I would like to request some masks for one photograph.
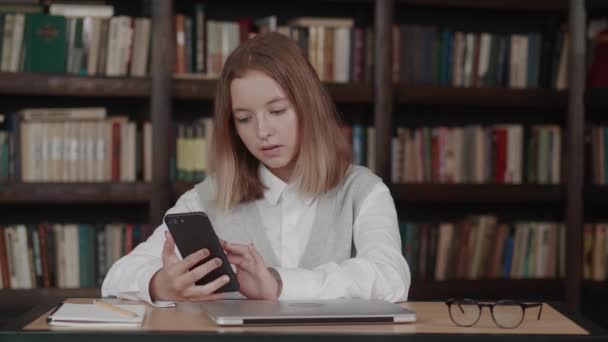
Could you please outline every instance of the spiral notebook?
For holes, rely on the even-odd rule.
[[[114,305],[117,307],[136,313],[138,317],[131,317],[99,306],[94,304],[84,304],[62,303],[47,317],[47,323],[51,326],[91,327],[136,327],[141,326],[145,315],[146,309],[145,305]]]

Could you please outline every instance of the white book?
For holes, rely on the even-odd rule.
[[[15,260],[17,261],[16,275],[18,286],[17,288],[24,289],[30,289],[34,287],[31,281],[31,275],[32,269],[29,261],[27,231],[25,225],[19,225],[15,227],[16,233],[13,237],[13,243]]]
[[[491,47],[491,34],[487,33],[482,33],[481,35],[480,42],[479,63],[477,76],[480,81],[483,85],[483,80],[486,76],[489,70],[490,59]]]
[[[101,44],[101,19],[88,17],[84,19],[83,26],[83,33],[85,37],[84,41],[89,45],[86,47],[87,57],[87,74],[91,76],[98,73],[97,69],[98,65],[99,52]]]
[[[109,5],[85,4],[60,4],[54,3],[49,6],[49,14],[59,16],[81,18],[86,17],[109,18],[114,15],[114,7]]]
[[[133,317],[97,304],[85,304],[63,303],[48,317],[48,324],[52,326],[66,326],[89,327],[136,327],[142,324],[146,311],[145,305],[116,305],[118,308],[132,312],[137,316]]]
[[[107,111],[105,107],[64,107],[62,108],[26,108],[19,111],[22,121],[55,121],[78,120],[100,120],[105,118],[107,114]]]
[[[552,170],[552,184],[559,184],[561,180],[561,154],[562,156],[561,149],[561,131],[559,127],[555,126],[556,127],[552,127],[552,131],[553,135],[552,143],[553,145],[551,150],[553,155],[551,159],[552,161],[551,172]]]
[[[333,81],[336,82],[345,83],[349,81],[350,40],[350,29],[345,27],[334,29],[334,65],[333,72],[334,70]]]
[[[20,267],[16,264],[17,262],[15,253],[17,236],[16,238],[16,231],[15,227],[5,227],[4,231],[5,237],[5,243],[7,258],[8,269],[10,278],[6,280],[10,287],[11,288],[20,288],[17,276],[17,269]]]
[[[80,269],[79,264],[80,260],[79,239],[79,227],[74,224],[67,224],[62,227],[65,232],[65,244],[63,245],[63,249],[65,265],[65,282],[64,286],[67,288],[78,288],[80,285]]]
[[[14,18],[11,43],[12,43],[11,49],[11,53],[9,71],[18,73],[21,59],[21,54],[23,46],[23,41],[25,25],[25,16],[22,12],[14,15]]]
[[[143,164],[144,181],[149,182],[153,181],[152,180],[152,126],[150,122],[145,122],[143,126],[143,154],[144,166]]]
[[[2,39],[2,53],[0,69],[4,72],[9,72],[11,63],[11,54],[13,34],[12,33],[14,25],[15,14],[8,14],[8,12],[5,16],[3,36]]]
[[[133,42],[133,55],[131,64],[130,75],[134,77],[146,77],[148,67],[149,51],[151,33],[151,20],[147,18],[137,18],[135,21],[135,26]]]

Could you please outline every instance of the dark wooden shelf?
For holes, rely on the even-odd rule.
[[[73,75],[32,73],[14,73],[2,72],[0,75],[0,94],[5,95],[32,95],[55,96],[96,97],[146,97],[150,95],[151,81],[146,78],[114,78],[77,76]]]
[[[0,184],[0,203],[100,203],[107,202],[111,203],[130,202],[148,202],[151,196],[151,184],[142,182],[134,183],[4,183]]]
[[[586,0],[586,5],[588,10],[608,10],[608,2],[605,0]]]
[[[423,201],[426,202],[552,202],[564,200],[564,188],[560,185],[532,185],[524,184],[520,185],[504,184],[417,184],[410,183],[406,184],[393,184],[391,188],[393,196],[396,201],[419,202]]]
[[[513,10],[526,11],[555,11],[559,12],[566,11],[568,7],[567,0],[537,0],[533,1],[527,0],[509,0],[499,1],[477,0],[398,0],[398,4],[402,4],[415,6],[436,7],[457,7],[477,9]]]
[[[585,187],[585,199],[595,203],[604,203],[608,197],[608,185],[589,185]]]
[[[566,109],[567,97],[566,92],[549,89],[520,89],[498,88],[467,88],[432,86],[397,86],[396,93],[397,103],[406,104],[439,105],[462,105],[492,107],[524,108],[537,109]]]
[[[585,98],[586,96],[586,105],[591,108],[600,109],[608,109],[608,88],[594,88],[586,91]]]
[[[414,281],[410,290],[409,300],[443,300],[451,298],[492,299],[496,300],[505,299],[556,299],[563,299],[564,293],[564,281],[557,279],[481,279],[477,280],[418,281]]]
[[[214,97],[217,80],[213,79],[199,79],[177,78],[173,80],[173,96],[178,99],[212,100]],[[363,83],[359,84],[351,83],[335,83],[327,82],[325,84],[334,101],[342,103],[373,103],[373,91],[371,85]]]

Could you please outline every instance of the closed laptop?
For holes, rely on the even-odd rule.
[[[416,318],[415,312],[393,303],[381,300],[347,299],[339,299],[335,300],[276,301],[249,300],[221,300],[202,303],[204,309],[215,323],[219,325],[268,325],[291,324],[363,324],[386,323],[401,323],[414,322]]]

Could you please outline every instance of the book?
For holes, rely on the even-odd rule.
[[[137,317],[132,317],[96,304],[84,304],[62,303],[47,317],[47,323],[51,326],[91,327],[136,327],[141,325],[145,316],[146,308],[144,305],[112,305],[115,307],[135,313]]]

